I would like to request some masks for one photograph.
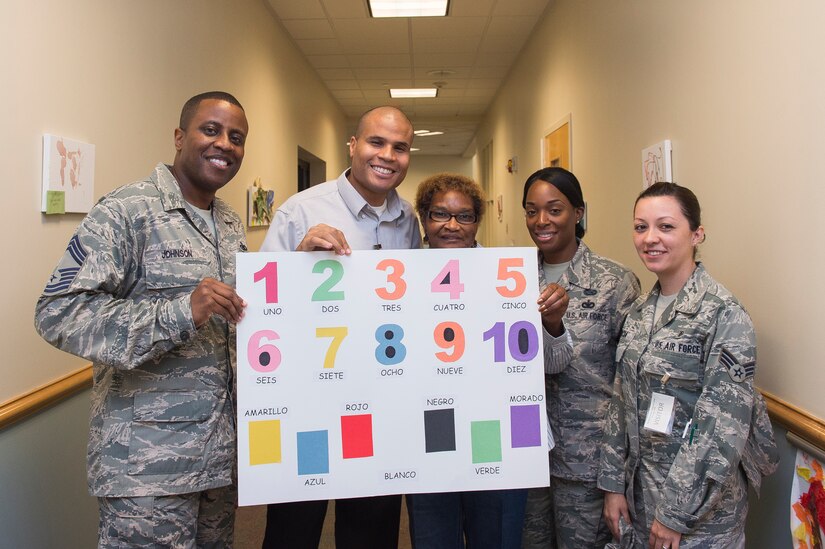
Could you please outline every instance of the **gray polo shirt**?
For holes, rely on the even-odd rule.
[[[317,185],[291,196],[277,211],[260,251],[294,251],[312,226],[322,223],[337,228],[343,232],[352,249],[373,249],[379,245],[383,249],[413,249],[421,247],[421,239],[418,222],[411,205],[400,197],[394,189],[387,196],[387,208],[379,217],[347,179],[348,169],[336,179]]]

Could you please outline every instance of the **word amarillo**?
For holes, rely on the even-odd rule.
[[[283,415],[288,412],[288,408],[284,406],[285,407],[274,407],[246,410],[243,417],[253,417],[264,416]]]

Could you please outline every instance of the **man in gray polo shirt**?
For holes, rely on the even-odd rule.
[[[352,249],[407,249],[420,247],[421,239],[418,222],[409,203],[400,198],[395,189],[404,180],[409,163],[413,132],[412,124],[401,111],[393,107],[377,107],[364,114],[359,121],[355,135],[350,140],[351,167],[337,178],[293,195],[278,209],[260,251],[292,251],[333,250],[340,255],[349,254]],[[336,502],[335,536],[337,549],[392,549],[397,548],[401,495],[340,500]],[[314,549],[318,547],[328,501],[312,501],[269,505],[264,548]]]

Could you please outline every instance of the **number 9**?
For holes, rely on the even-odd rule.
[[[436,357],[443,362],[454,362],[460,359],[463,355],[465,348],[465,336],[462,326],[455,322],[442,322],[435,327],[434,334],[434,339],[437,346],[443,349],[452,349],[453,353],[443,352],[434,353]]]

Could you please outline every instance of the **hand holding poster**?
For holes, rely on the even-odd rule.
[[[536,303],[539,292],[535,250],[528,248],[356,251],[342,258],[326,252],[257,253],[237,255],[237,289],[249,305],[237,331],[239,501],[241,505],[407,493],[513,488],[549,485],[542,329]]]

